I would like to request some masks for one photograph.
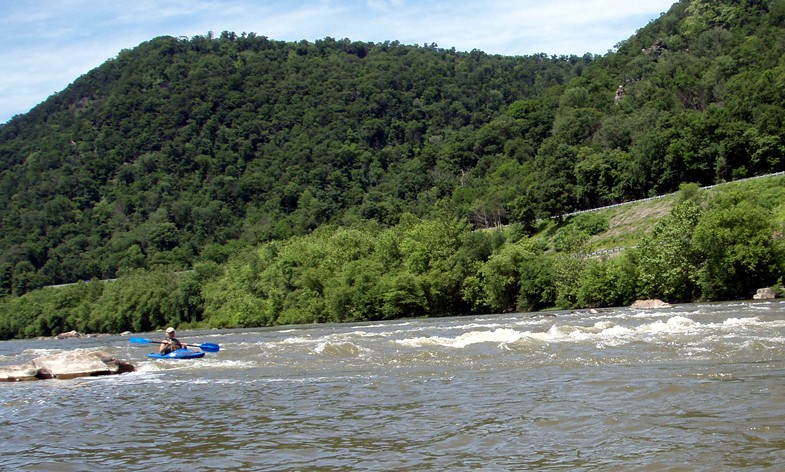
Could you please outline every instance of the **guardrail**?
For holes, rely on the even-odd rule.
[[[551,219],[564,218],[584,213],[609,209],[612,208],[663,198],[677,194],[679,192],[672,192],[674,193],[665,194],[611,205],[584,210],[581,210],[560,215],[550,217]],[[725,185],[763,178],[766,178],[785,175],[785,171],[781,171],[781,172],[751,177],[700,187],[699,190],[706,190]]]

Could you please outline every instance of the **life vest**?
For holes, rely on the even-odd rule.
[[[176,338],[168,338],[165,340],[169,342],[169,344],[165,345],[162,351],[160,351],[164,354],[165,354],[169,353],[175,350],[183,348],[183,346],[181,342]]]

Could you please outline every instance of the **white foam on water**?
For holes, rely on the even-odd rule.
[[[707,326],[725,331],[730,331],[734,333],[743,333],[754,330],[771,331],[785,327],[785,319],[769,320],[765,321],[756,316],[752,317],[742,318],[731,317],[719,323],[712,323],[705,325]]]
[[[757,317],[751,317],[749,318],[729,318],[723,321],[722,324],[723,327],[729,327],[733,328],[738,327],[748,327],[754,325],[761,325],[761,320]]]
[[[46,356],[63,352],[66,350],[62,349],[43,349],[39,348],[37,349],[26,349],[22,351],[22,355],[28,355],[37,357]]]
[[[310,337],[290,337],[292,338],[287,338],[277,342],[278,343],[270,343],[273,344],[292,344],[290,345],[313,343],[314,339]]]
[[[536,326],[553,323],[554,319],[549,317],[536,317],[538,318],[533,318],[526,320],[518,320],[511,323],[511,325],[516,326]]]
[[[137,369],[137,372],[160,372],[166,370],[172,366],[177,366],[173,362],[173,360],[159,359],[146,359],[141,362],[133,362]]]
[[[248,381],[245,379],[227,379],[197,379],[179,380],[176,382],[186,384],[187,386],[198,385],[210,386],[215,385],[227,386],[238,385]]]
[[[402,346],[415,347],[440,346],[458,348],[463,348],[474,344],[483,343],[509,344],[520,340],[526,334],[510,328],[498,328],[492,331],[472,331],[465,333],[453,338],[439,336],[421,337],[398,340],[394,341]]]
[[[747,305],[746,304],[745,308],[753,310],[762,311],[767,311],[771,310],[771,306],[768,304],[759,304],[752,303]]]
[[[363,338],[384,338],[389,337],[389,332],[378,332],[358,331],[354,331],[343,336],[343,338],[349,338],[353,336]]]
[[[777,319],[779,320],[774,320],[763,322],[761,322],[762,326],[765,326],[766,328],[775,329],[785,327],[785,319]]]
[[[629,328],[623,326],[617,325],[604,328],[598,333],[599,336],[608,338],[621,339],[625,339],[629,337],[636,332]]]
[[[631,314],[627,316],[627,318],[640,319],[659,318],[663,318],[666,314],[662,312],[652,311],[642,311],[636,312]]]
[[[148,366],[137,366],[137,370],[134,372],[111,377],[114,381],[125,383],[134,383],[140,381],[155,383],[163,382],[165,380],[160,375],[163,369],[157,368],[142,368]]]
[[[470,323],[468,324],[460,325],[447,328],[450,329],[466,330],[481,329],[485,329],[500,328],[508,325],[505,324],[495,323]]]
[[[412,347],[444,346],[448,346],[452,343],[452,339],[444,337],[429,336],[420,337],[410,338],[400,340],[396,340],[395,343],[403,346]]]
[[[251,368],[259,366],[255,361],[242,360],[244,361],[237,360],[209,359],[202,358],[200,362],[195,366],[203,368]]]
[[[200,334],[192,336],[190,335],[178,336],[178,338],[186,342],[191,339],[193,343],[198,343],[198,339],[205,338],[215,338],[234,337],[244,335],[252,335],[252,332],[226,332],[224,333],[218,333]],[[193,341],[194,338],[197,341]]]
[[[758,318],[730,318],[722,322],[703,324],[684,315],[675,315],[664,319],[658,319],[635,326],[625,326],[608,319],[601,319],[589,326],[553,323],[546,331],[520,330],[500,327],[492,330],[472,330],[454,337],[440,336],[416,336],[394,341],[399,345],[410,347],[443,347],[462,348],[480,343],[495,343],[501,346],[518,342],[533,340],[545,343],[596,343],[599,347],[616,346],[638,341],[659,343],[684,342],[684,336],[701,336],[708,340],[712,331],[723,330],[743,331],[748,328],[759,329],[762,324]],[[663,313],[659,313],[656,317],[661,318]],[[780,319],[777,324],[784,323]]]
[[[200,358],[186,359],[174,359],[170,358],[158,359],[145,357],[143,361],[138,363],[131,361],[137,368],[137,372],[158,372],[172,370],[197,369],[249,368],[258,366],[255,362],[250,360],[221,359],[219,354],[209,353],[205,356]]]
[[[380,328],[384,328],[389,329],[393,327],[398,327],[409,326],[413,323],[409,322],[396,322],[398,323],[381,324],[383,323],[378,324],[374,324],[360,325],[353,327],[353,329],[363,329]]]
[[[160,370],[167,370],[176,369],[180,370],[185,369],[203,370],[210,369],[244,369],[258,367],[258,363],[252,360],[239,360],[221,359],[214,357],[206,357],[194,359],[160,359],[152,360],[152,363],[158,365]]]
[[[138,376],[142,376],[152,374],[150,373],[160,372],[164,370],[160,364],[153,361],[146,361],[139,363],[134,363],[136,371],[126,375]]]
[[[705,312],[705,311],[699,308],[698,310],[691,311],[682,313],[682,316],[693,315],[697,315],[704,314]]]
[[[658,320],[652,323],[642,325],[636,330],[642,333],[655,334],[687,334],[693,332],[702,325],[697,322],[684,316],[678,315],[668,318],[666,321]]]
[[[340,357],[357,357],[365,353],[371,352],[368,348],[362,347],[350,342],[321,341],[314,349],[314,352],[319,354]]]
[[[244,341],[232,344],[228,344],[221,346],[221,351],[225,351],[229,349],[234,350],[240,350],[260,346],[265,344],[269,344],[271,343],[261,341],[257,341],[251,342]],[[231,346],[231,348],[228,347]]]

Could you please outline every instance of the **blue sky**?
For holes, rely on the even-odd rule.
[[[62,90],[80,76],[118,54],[154,37],[165,35],[190,37],[225,31],[252,32],[272,40],[293,41],[332,38],[376,42],[397,40],[404,44],[436,44],[440,47],[462,51],[480,50],[491,54],[524,55],[539,53],[562,55],[591,53],[603,54],[669,9],[676,0],[483,0],[134,0],[129,2],[92,0],[7,0],[0,3],[0,78],[0,123],[7,122],[12,116],[26,112],[49,96]]]

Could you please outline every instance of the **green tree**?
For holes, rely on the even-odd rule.
[[[634,252],[634,258],[638,271],[638,293],[642,298],[661,298],[669,302],[687,302],[696,299],[700,292],[696,280],[699,260],[693,240],[695,229],[704,211],[695,201],[687,201],[674,207],[670,215],[657,222],[652,232],[646,236],[638,248]]]
[[[631,258],[624,255],[611,258],[590,260],[582,274],[577,295],[577,306],[594,308],[616,306],[626,306],[632,303],[636,297],[636,269]]]
[[[169,269],[160,269],[152,271],[138,270],[123,278],[120,282],[108,283],[101,296],[97,301],[87,328],[92,332],[117,333],[129,330],[137,332],[142,332],[165,327],[175,321],[176,301],[178,290],[178,276]]]
[[[773,230],[770,213],[759,204],[754,194],[729,191],[719,193],[694,229],[693,242],[695,251],[701,261],[696,276],[696,281],[704,298],[711,300],[723,300],[739,298],[750,298],[757,288],[772,285],[778,276],[777,261],[783,259],[773,240]]]

